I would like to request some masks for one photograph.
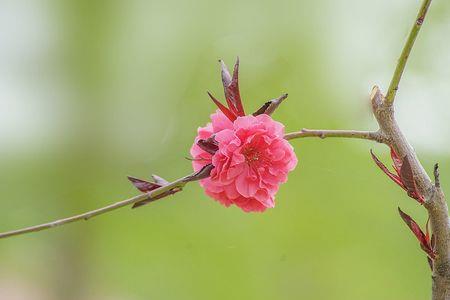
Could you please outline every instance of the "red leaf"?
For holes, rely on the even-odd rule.
[[[409,160],[407,156],[404,156],[402,166],[400,170],[400,177],[402,181],[408,192],[414,192],[415,190],[415,183],[414,176]]]
[[[136,188],[140,191],[144,193],[151,191],[157,188],[161,187],[161,185],[136,178],[134,177],[129,176],[127,177]]]
[[[406,190],[406,189],[401,180],[399,176],[396,175],[389,171],[387,167],[379,160],[373,152],[371,149],[370,151],[372,158],[378,167],[392,180],[402,188]]]
[[[418,190],[417,186],[415,182],[414,176],[410,162],[407,156],[403,157],[403,162],[400,171],[400,176],[401,180],[407,191],[409,196],[415,199],[420,203],[424,203],[424,199],[423,197]]]
[[[251,115],[256,116],[262,114],[264,114],[271,115],[278,107],[288,96],[288,94],[286,93],[275,99],[273,99],[267,102],[254,113]]]
[[[229,71],[227,66],[226,65],[223,60],[219,60],[221,64],[221,69],[222,81],[225,95],[227,95],[227,90],[229,86],[230,86],[232,82],[232,78]],[[239,114],[235,105],[231,100],[229,97],[225,97],[228,107],[235,115],[239,115]]]
[[[423,251],[424,250],[430,257],[430,258],[434,259],[435,255],[431,247],[429,240],[427,240],[426,236],[420,228],[418,224],[408,215],[405,213],[399,208],[398,209],[399,213],[401,217],[406,224],[410,229],[416,237],[418,240]]]
[[[232,78],[229,71],[227,66],[226,65],[223,60],[219,60],[219,61],[221,64],[221,71],[222,81],[224,88],[228,87],[231,84]]]
[[[153,174],[151,176],[156,184],[158,184],[162,186],[165,185],[167,185],[169,182],[163,178],[157,175]]]
[[[211,93],[207,92],[209,96],[212,100],[217,106],[224,114],[225,116],[233,122],[236,120],[237,116],[231,111],[216,99]]]
[[[235,64],[232,78],[230,84],[226,86],[224,84],[225,95],[227,102],[231,102],[230,106],[230,109],[235,110],[239,116],[245,116],[245,114],[242,103],[239,88],[238,78],[239,74],[239,58],[237,58],[237,60]],[[231,108],[232,106],[234,109]]]
[[[265,103],[264,102],[263,106],[260,107],[257,111],[252,114],[253,116],[257,116],[265,113],[268,108],[269,108],[272,103],[272,101],[269,101]]]
[[[139,179],[134,177],[128,176],[128,178],[135,187],[140,191],[144,193],[148,193],[164,185],[162,184],[149,182],[144,180]],[[157,196],[152,198],[148,198],[144,200],[137,202],[133,204],[132,208],[136,208],[146,204],[165,197],[173,194],[181,190],[180,188],[175,188],[173,189],[165,192]],[[153,174],[153,178],[158,182],[168,182],[158,176],[154,175]]]
[[[391,157],[393,161],[394,165],[393,166],[399,176],[400,176],[400,170],[402,166],[403,162],[402,161],[395,151],[392,147],[390,147],[390,151]]]
[[[214,139],[214,137],[211,137],[207,139],[200,139],[197,143],[197,144],[201,149],[210,154],[214,155],[218,149],[219,149],[218,144]]]

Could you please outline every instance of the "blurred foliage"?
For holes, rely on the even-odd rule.
[[[404,38],[413,19],[418,1],[298,1],[135,0],[131,1],[49,1],[27,4],[20,1],[3,4],[13,23],[23,22],[27,30],[11,26],[12,44],[0,44],[9,49],[17,43],[19,51],[10,51],[16,60],[22,62],[17,72],[2,73],[4,82],[17,82],[18,89],[30,91],[28,98],[0,96],[8,115],[18,102],[33,109],[30,118],[20,110],[11,132],[3,134],[0,161],[0,228],[5,230],[46,221],[92,209],[136,194],[124,175],[147,177],[153,172],[170,180],[184,175],[192,169],[185,159],[198,127],[205,124],[214,107],[204,92],[209,90],[218,96],[222,94],[217,59],[223,58],[231,65],[238,54],[241,60],[240,84],[247,111],[252,111],[265,101],[288,91],[289,98],[273,117],[285,123],[288,132],[302,128],[341,128],[370,129],[376,126],[368,108],[367,95],[373,83],[386,87]],[[277,207],[262,214],[246,214],[234,207],[227,209],[205,196],[197,184],[190,185],[181,193],[137,210],[123,209],[98,218],[48,231],[0,241],[0,298],[18,294],[25,299],[260,299],[425,299],[430,291],[430,275],[425,256],[397,213],[398,204],[422,224],[426,221],[425,211],[380,173],[369,157],[370,146],[387,162],[388,148],[365,141],[304,139],[293,141],[300,163],[277,195]],[[423,42],[429,40],[433,29],[438,31],[450,10],[448,2],[436,1],[406,72],[423,75],[423,82],[441,80],[422,65],[432,58]],[[425,149],[418,153],[429,171],[435,161],[441,162],[443,187],[448,186],[450,169],[449,149],[433,154]],[[398,100],[399,110],[409,102],[400,89]],[[40,45],[42,36],[32,36],[33,30],[49,35],[44,46]],[[22,39],[29,40],[31,48],[23,55]],[[449,41],[442,41],[436,48],[449,46]],[[9,58],[3,54],[5,65]]]

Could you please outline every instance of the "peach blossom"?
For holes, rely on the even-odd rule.
[[[233,122],[219,110],[210,116],[212,122],[198,129],[198,134],[191,149],[194,170],[198,171],[204,166],[211,163],[214,167],[209,178],[201,180],[200,184],[208,195],[227,207],[233,204],[247,212],[262,211],[275,206],[275,196],[281,183],[286,182],[288,173],[294,169],[297,164],[297,158],[292,147],[284,138],[284,127],[281,123],[274,121],[268,114],[242,116],[238,116]],[[212,138],[218,149],[211,153],[198,146],[199,140],[206,140]]]

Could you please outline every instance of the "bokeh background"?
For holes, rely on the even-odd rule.
[[[290,131],[306,128],[332,128],[373,129],[377,126],[369,110],[368,94],[375,83],[386,89],[397,58],[419,5],[419,0],[270,1],[266,0],[38,1],[0,1],[0,230],[9,230],[75,214],[136,195],[125,175],[148,177],[152,172],[172,180],[192,171],[186,157],[198,127],[205,124],[214,107],[205,94],[206,89],[223,98],[217,59],[224,58],[231,66],[238,54],[241,60],[241,90],[248,112],[258,108],[263,102],[288,91],[290,97],[274,115]],[[399,205],[422,224],[426,221],[425,211],[380,173],[368,156],[371,147],[387,162],[388,148],[367,141],[332,139],[305,139],[293,141],[300,163],[277,195],[277,207],[262,214],[247,214],[234,207],[226,209],[204,195],[198,184],[189,185],[183,192],[135,211],[125,208],[94,219],[43,232],[0,241],[0,299],[30,300],[253,299],[427,299],[430,289],[430,274],[424,254],[396,212]],[[395,103],[399,121],[429,171],[437,160],[441,165],[443,186],[450,190],[450,56],[449,23],[450,7],[449,1],[435,0],[414,49]]]

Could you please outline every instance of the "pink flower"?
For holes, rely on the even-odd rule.
[[[242,104],[238,81],[239,59],[234,67],[233,78],[224,63],[222,61],[222,80],[225,92],[226,106],[221,103],[209,93],[208,94],[219,109],[211,117],[212,122],[198,129],[198,134],[191,149],[191,154],[193,158],[192,166],[196,172],[208,165],[213,166],[209,177],[201,180],[200,184],[207,194],[227,207],[234,204],[246,212],[257,211],[264,211],[267,207],[275,207],[275,196],[281,183],[286,182],[288,173],[294,169],[297,164],[297,158],[292,147],[284,138],[284,125],[273,120],[270,115],[281,102],[286,98],[287,94],[275,100],[267,102],[252,115],[246,116]]]
[[[284,126],[280,123],[273,120],[269,115],[263,114],[256,116],[240,116],[234,121],[229,120],[220,110],[211,115],[212,122],[198,129],[198,135],[191,149],[191,154],[194,158],[193,167],[196,172],[206,165],[211,163],[214,167],[211,172],[211,176],[200,181],[201,186],[205,189],[206,194],[217,200],[227,207],[234,204],[247,212],[256,211],[262,211],[275,205],[274,199],[281,183],[286,182],[288,173],[295,168],[297,161],[293,148],[284,138]],[[198,145],[198,141],[210,139],[212,135],[217,145],[217,149],[213,155]]]

